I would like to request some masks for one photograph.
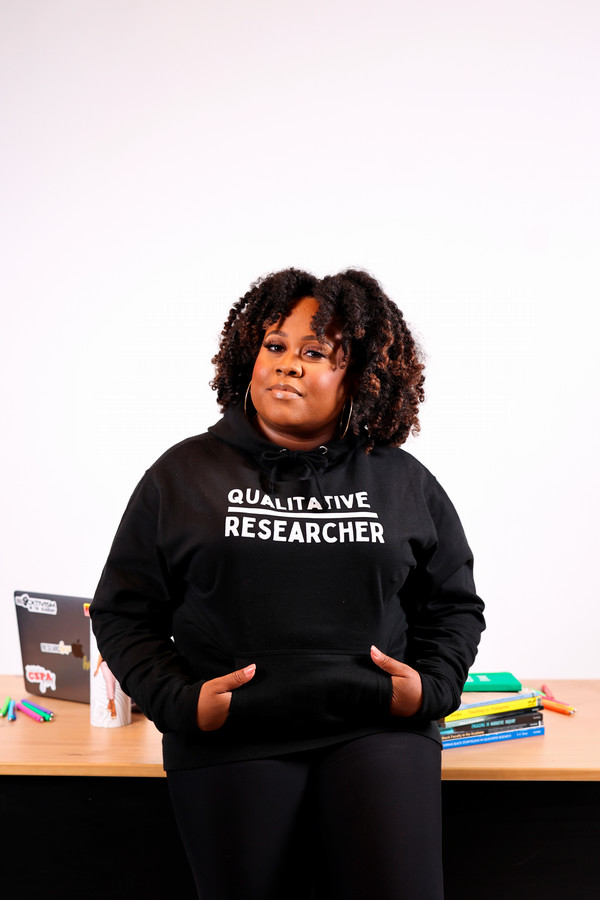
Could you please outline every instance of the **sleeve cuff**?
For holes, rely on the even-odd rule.
[[[185,684],[165,692],[161,701],[158,714],[154,721],[157,728],[163,733],[195,734],[198,732],[197,715],[198,700],[203,681],[199,681],[192,684]]]
[[[420,672],[423,694],[423,700],[420,710],[416,715],[420,718],[431,721],[440,719],[454,711],[460,705],[460,697],[456,697],[449,681],[444,675],[438,674],[434,675]]]

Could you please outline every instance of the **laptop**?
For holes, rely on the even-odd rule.
[[[85,598],[20,591],[14,591],[14,597],[20,640],[25,688],[28,693],[48,699],[55,698],[90,703],[90,621],[87,610],[91,601]]]

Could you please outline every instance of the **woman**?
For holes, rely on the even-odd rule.
[[[418,425],[418,407],[423,398],[423,366],[403,316],[372,277],[355,269],[322,279],[291,268],[258,281],[232,309],[223,329],[213,385],[224,415],[207,433],[178,443],[149,469],[133,494],[118,531],[90,611],[98,645],[124,689],[163,732],[164,761],[174,809],[202,900],[292,898],[442,898],[440,784],[440,740],[435,720],[455,709],[485,622],[472,580],[472,557],[456,512],[434,477],[399,446]]]

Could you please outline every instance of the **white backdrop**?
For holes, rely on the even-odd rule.
[[[0,0],[1,226],[2,501],[0,583],[0,671],[18,673],[21,664],[12,594],[15,589],[91,596],[126,501],[144,469],[168,446],[211,425],[219,413],[208,383],[219,331],[231,305],[258,276],[292,264],[323,275],[351,265],[369,269],[399,304],[428,354],[428,376],[421,435],[406,446],[434,472],[456,503],[475,553],[477,585],[487,604],[488,623],[476,669],[510,669],[521,677],[600,677],[597,553],[598,489],[598,377],[600,202],[600,7],[595,0],[422,1],[254,0]]]

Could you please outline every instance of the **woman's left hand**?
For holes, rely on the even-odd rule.
[[[421,677],[415,669],[386,655],[372,645],[371,654],[372,661],[392,677],[392,698],[390,704],[390,710],[393,715],[406,717],[417,713],[422,703],[422,690]]]

